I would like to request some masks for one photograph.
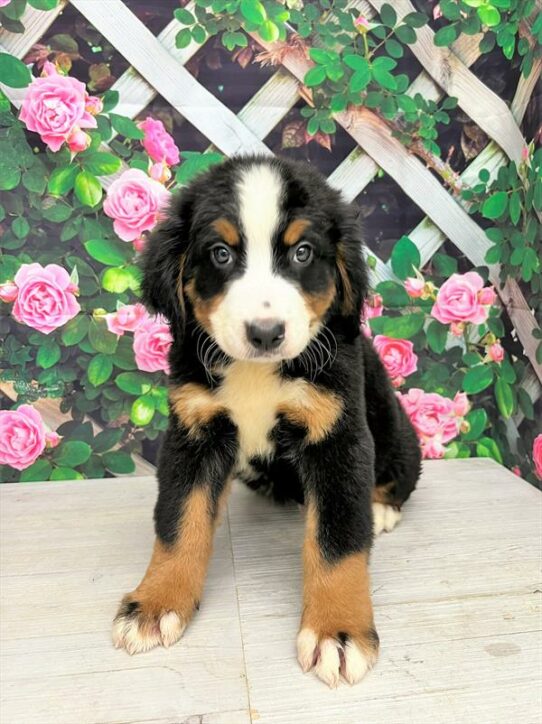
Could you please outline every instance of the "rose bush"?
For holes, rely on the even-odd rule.
[[[87,87],[77,75],[106,43],[79,28],[89,51],[86,60],[74,40],[60,35],[31,49],[24,62],[0,53],[1,81],[24,90],[20,114],[0,95],[0,311],[0,381],[13,383],[0,416],[1,480],[71,479],[128,473],[134,469],[134,453],[145,453],[167,426],[166,355],[172,340],[165,321],[150,316],[140,303],[137,257],[174,190],[220,159],[221,154],[179,150],[168,114],[146,114],[133,120],[115,112],[119,94],[109,89],[114,80],[105,63],[90,63]],[[426,458],[490,456],[531,480],[542,477],[542,439],[529,389],[529,366],[483,266],[472,270],[465,257],[439,252],[423,268],[418,250],[405,236],[392,248],[388,280],[375,283],[364,309],[362,329],[372,340],[416,429]],[[336,128],[334,114],[355,105],[375,109],[397,139],[428,163],[440,154],[439,124],[448,125],[458,101],[445,97],[440,104],[406,92],[410,80],[403,64],[408,46],[416,41],[417,29],[429,22],[425,14],[413,11],[400,20],[391,4],[383,4],[379,15],[367,20],[341,0],[333,2],[333,18],[320,22],[323,5],[258,0],[231,4],[217,13],[207,2],[174,10],[180,26],[176,44],[181,48],[215,33],[243,67],[256,55],[256,46],[244,31],[258,32],[265,41],[285,39],[293,27],[297,46],[311,61],[303,97],[311,103],[295,118],[296,132],[283,135],[294,146],[313,140],[330,150]],[[540,311],[542,281],[539,214],[542,210],[542,152],[526,147],[521,164],[506,164],[497,173],[481,168],[478,181],[453,189],[488,228],[487,265],[500,265],[501,281],[511,276],[530,290],[529,305]],[[462,25],[500,43],[516,43],[524,76],[541,48],[541,15],[533,26],[532,44],[519,37],[527,3],[499,11],[499,25],[490,30],[485,15],[492,3],[466,5],[459,21],[452,19],[456,2],[441,1],[434,42],[440,45]],[[66,420],[57,430],[47,430],[33,403],[56,397]],[[0,22],[10,32],[22,31],[20,19],[27,0],[0,0]],[[439,158],[431,168],[453,184],[456,176]],[[265,62],[275,63],[274,50],[257,55]],[[519,436],[511,442],[510,427],[519,426]],[[539,353],[542,359],[542,334],[538,327]],[[28,0],[42,10],[44,0]],[[102,178],[110,177],[106,194]]]

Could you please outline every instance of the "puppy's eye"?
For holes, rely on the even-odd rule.
[[[313,257],[313,250],[312,246],[308,243],[305,242],[298,245],[295,249],[293,255],[292,260],[295,264],[304,266],[308,265],[311,261]]]
[[[225,268],[229,267],[233,263],[234,259],[233,253],[229,247],[223,244],[216,244],[211,250],[211,257],[213,262],[217,267],[221,268]]]

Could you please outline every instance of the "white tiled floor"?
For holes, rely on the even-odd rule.
[[[218,533],[205,596],[201,609],[178,646],[133,657],[113,649],[108,633],[119,597],[137,584],[147,562],[153,538],[151,517],[156,487],[151,478],[1,486],[1,724],[111,724],[115,723],[182,724],[421,724],[427,723],[532,724],[542,723],[542,657],[540,601],[540,562],[542,535],[541,494],[489,460],[428,462],[419,489],[407,505],[401,526],[377,540],[372,560],[372,581],[376,620],[381,640],[381,658],[376,668],[360,685],[331,691],[310,675],[303,676],[295,660],[294,642],[300,612],[302,516],[296,506],[278,507],[242,487],[235,488],[225,521]]]

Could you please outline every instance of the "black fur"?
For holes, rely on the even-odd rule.
[[[287,262],[287,250],[277,248],[275,259],[276,272],[292,279],[305,293],[320,293],[333,278],[338,293],[324,320],[337,342],[337,354],[332,364],[318,370],[313,383],[336,394],[343,402],[344,412],[329,437],[316,444],[307,444],[305,431],[280,417],[272,434],[276,447],[272,461],[251,460],[254,474],[245,479],[253,487],[271,488],[276,498],[302,501],[307,494],[315,500],[319,518],[319,541],[323,555],[330,561],[370,547],[372,538],[371,497],[374,485],[394,484],[389,502],[398,506],[408,498],[420,473],[420,451],[415,432],[402,409],[373,346],[359,331],[360,310],[367,293],[367,274],[361,251],[361,233],[354,213],[311,167],[275,159],[264,161],[275,166],[286,181],[283,219],[277,235],[282,234],[288,221],[300,214],[313,221],[306,237],[315,244],[319,259],[312,267],[301,271],[292,269]],[[202,175],[173,201],[166,221],[153,234],[142,258],[144,303],[153,311],[165,315],[170,322],[174,339],[170,356],[171,382],[178,385],[193,381],[213,389],[220,385],[220,379],[209,381],[197,354],[196,322],[189,298],[179,290],[191,281],[202,299],[211,299],[244,271],[241,253],[227,278],[211,264],[208,251],[213,220],[223,216],[238,224],[239,214],[232,189],[241,170],[261,159],[232,159]],[[238,447],[236,427],[225,414],[214,419],[197,439],[192,438],[172,413],[159,464],[159,496],[155,511],[157,537],[170,544],[174,539],[183,499],[193,486],[208,485],[212,500],[216,501],[234,467]],[[282,374],[287,378],[306,377],[308,372],[298,358],[283,368]],[[348,290],[337,266],[340,253],[347,275]],[[350,295],[354,305],[344,309]]]

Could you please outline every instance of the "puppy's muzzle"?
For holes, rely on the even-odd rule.
[[[283,343],[285,336],[285,325],[282,321],[272,318],[270,319],[257,319],[250,323],[245,323],[247,339],[253,348],[259,353],[265,353],[274,351]]]

